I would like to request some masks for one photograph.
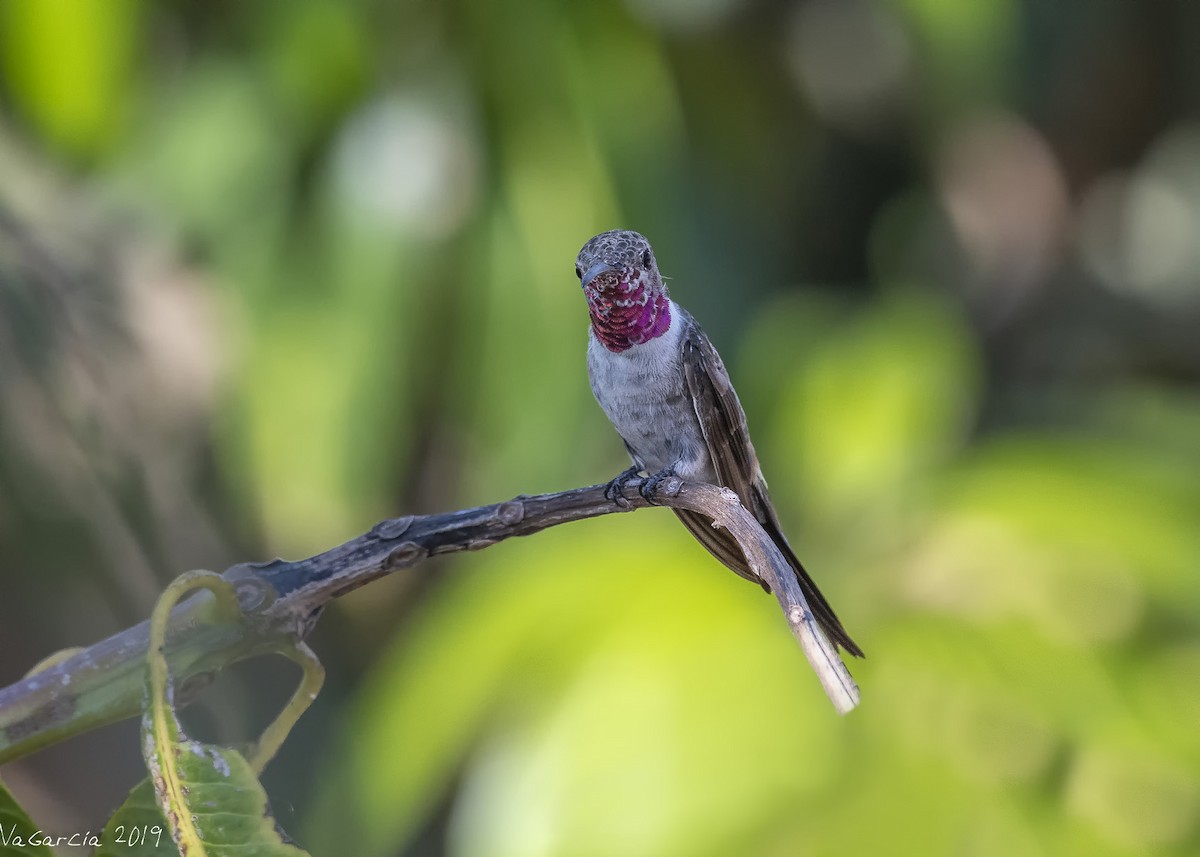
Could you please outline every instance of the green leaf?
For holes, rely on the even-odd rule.
[[[118,136],[129,109],[134,88],[129,81],[142,14],[140,3],[125,0],[23,0],[0,5],[0,66],[6,78],[6,92],[52,145],[67,155],[91,157],[106,150]]]
[[[92,857],[149,857],[153,855],[174,855],[178,853],[173,843],[164,818],[155,800],[154,791],[148,778],[137,785],[107,823],[101,836],[101,844]]]
[[[212,572],[197,571],[182,575],[169,586],[155,606],[151,619],[145,707],[142,722],[142,746],[160,816],[178,851],[191,857],[215,857],[227,854],[279,855],[283,857],[303,857],[305,852],[284,842],[269,813],[266,795],[258,781],[256,768],[238,752],[187,739],[176,717],[167,661],[163,653],[172,607],[196,588],[210,589],[221,611],[241,614],[233,588]],[[130,820],[132,837],[138,820],[151,818],[148,803],[137,788],[110,823],[112,835],[125,819]],[[272,739],[258,767],[274,752],[287,725],[271,729]],[[303,705],[289,705],[283,717],[292,722],[303,709]],[[161,853],[160,835],[156,835],[152,853]],[[141,830],[153,830],[159,826],[146,820]],[[118,848],[115,834],[110,845]]]
[[[836,335],[821,335],[794,373],[783,373],[777,357],[751,368],[761,376],[783,378],[775,424],[764,434],[764,472],[786,507],[804,508],[815,522],[826,523],[848,522],[857,530],[863,514],[871,514],[876,531],[896,521],[897,510],[909,502],[910,482],[951,459],[963,446],[978,393],[979,361],[963,319],[920,294],[897,290],[886,300],[836,326]],[[776,355],[787,347],[785,327],[763,327],[777,337]],[[802,311],[799,303],[791,311],[793,316]],[[801,478],[772,475],[802,474]]]
[[[30,855],[41,855],[52,857],[52,851],[47,845],[42,843],[38,828],[6,789],[0,781],[0,857],[30,857]],[[38,844],[30,844],[31,839]]]
[[[245,758],[235,751],[185,740],[170,746],[177,756],[179,779],[186,790],[183,809],[199,834],[200,848],[188,850],[189,855],[202,854],[211,857],[227,854],[290,857],[303,857],[306,852],[284,841],[269,812],[266,795]],[[178,854],[165,819],[157,803],[151,780],[147,779],[136,786],[105,827],[95,857],[153,857]]]

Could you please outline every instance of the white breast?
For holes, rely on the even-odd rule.
[[[636,463],[652,474],[673,465],[682,478],[712,480],[708,454],[684,379],[680,357],[680,340],[684,326],[679,308],[671,301],[671,325],[663,335],[619,353],[609,351],[589,329],[588,360],[589,379],[594,396],[618,432],[634,452]]]

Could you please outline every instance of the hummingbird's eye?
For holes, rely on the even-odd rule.
[[[643,252],[642,261],[643,267],[648,269],[652,263],[652,257],[649,248]]]
[[[581,267],[577,265],[574,269],[578,279],[582,280],[582,275],[583,273]]]

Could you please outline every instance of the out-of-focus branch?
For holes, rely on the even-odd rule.
[[[235,586],[244,615],[238,621],[220,616],[207,592],[190,599],[174,610],[166,650],[180,703],[190,700],[221,669],[241,659],[278,650],[307,636],[329,601],[399,569],[411,567],[434,555],[484,548],[511,537],[529,535],[560,524],[652,505],[637,492],[641,482],[634,480],[625,485],[623,508],[606,499],[603,484],[448,513],[388,519],[360,536],[319,555],[298,562],[277,561],[235,565],[221,575]],[[84,731],[140,712],[149,624],[140,623],[0,691],[0,764]],[[846,713],[858,703],[858,690],[836,651],[816,623],[790,568],[764,530],[730,490],[672,479],[661,481],[652,495],[657,505],[689,509],[709,516],[737,539],[755,572],[769,584],[805,654],[838,712]]]

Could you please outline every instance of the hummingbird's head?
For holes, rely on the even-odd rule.
[[[661,335],[670,327],[669,300],[649,242],[639,233],[626,230],[615,230],[599,234],[588,241],[579,252],[576,262],[576,271],[588,303],[593,329],[597,337],[609,350],[620,352]]]
[[[646,238],[639,233],[627,230],[612,230],[595,236],[587,242],[579,252],[576,263],[576,273],[589,299],[611,291],[617,297],[641,287],[655,291],[664,289],[652,249]]]

